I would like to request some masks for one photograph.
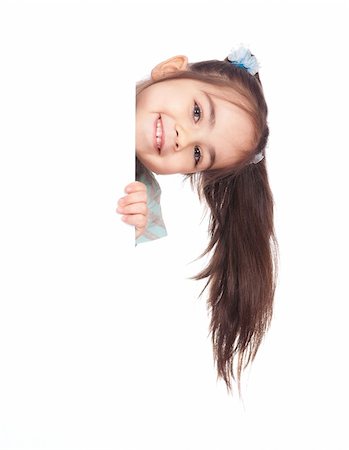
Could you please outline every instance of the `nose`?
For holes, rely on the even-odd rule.
[[[178,151],[179,149],[179,138],[178,140],[179,133],[177,127],[176,129],[176,135],[175,146],[175,150]]]
[[[175,128],[176,134],[174,151],[180,151],[188,147],[194,147],[195,145],[199,145],[201,137],[200,134],[200,130],[187,127],[185,128],[177,124]]]

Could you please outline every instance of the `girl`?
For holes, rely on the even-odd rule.
[[[210,241],[203,255],[210,254],[210,260],[206,267],[194,279],[208,279],[205,288],[209,290],[208,304],[211,315],[210,329],[218,375],[225,381],[228,391],[231,390],[231,379],[237,380],[239,389],[242,370],[253,360],[271,320],[276,274],[276,241],[273,224],[273,201],[266,169],[265,150],[269,132],[267,121],[267,108],[258,71],[258,63],[249,50],[241,47],[222,61],[212,60],[188,64],[187,56],[176,56],[157,65],[151,72],[151,79],[137,83],[136,108],[136,181],[126,187],[126,196],[119,200],[118,209],[127,223],[135,226],[137,243],[158,238],[166,234],[160,207],[160,188],[153,174],[184,174],[196,188],[200,199],[205,201],[210,213],[209,232]]]

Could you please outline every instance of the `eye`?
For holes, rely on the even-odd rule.
[[[201,109],[199,105],[195,102],[194,103],[193,114],[195,122],[199,122],[197,121],[200,120],[201,116],[202,112],[201,114]],[[198,115],[198,120],[195,120],[195,119]]]
[[[194,149],[194,153],[195,167],[198,164],[201,158],[201,151],[199,147],[197,146],[195,146]]]

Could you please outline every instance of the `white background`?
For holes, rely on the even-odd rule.
[[[347,309],[348,225],[347,211],[348,117],[347,8],[345,2],[179,2],[4,2],[0,6],[0,371],[0,450],[202,449],[349,449],[349,441],[346,433],[348,328]],[[162,206],[169,237],[134,247],[134,233],[115,212],[116,203],[134,174],[134,83],[147,77],[155,64],[177,54],[186,54],[190,61],[223,58],[240,43],[247,45],[261,62],[260,73],[269,107],[270,140],[268,147],[268,166],[276,207],[276,227],[280,248],[280,272],[272,326],[254,362],[243,378],[243,399],[229,397],[222,382],[216,382],[204,295],[197,299],[204,284],[187,279],[204,265],[202,260],[191,263],[205,248],[207,222],[195,194],[181,176],[158,176],[163,191]]]

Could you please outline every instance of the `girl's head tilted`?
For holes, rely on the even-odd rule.
[[[202,256],[210,254],[209,264],[194,279],[207,279],[206,287],[209,291],[208,304],[211,311],[210,328],[218,374],[230,388],[232,377],[240,381],[241,372],[254,357],[271,320],[277,267],[277,245],[273,225],[273,196],[269,185],[266,162],[263,157],[269,133],[267,121],[268,110],[254,57],[247,49],[241,48],[222,61],[212,60],[189,64],[186,56],[176,56],[157,65],[153,70],[150,79],[137,83],[136,114],[136,157],[149,170],[158,174],[180,173],[189,176],[192,186],[197,188],[200,199],[204,199],[210,213],[209,231],[210,241]]]
[[[152,70],[151,79],[138,84],[136,104],[136,157],[149,169],[158,174],[171,174],[176,173],[189,174],[205,171],[220,171],[243,166],[251,162],[256,154],[262,152],[265,146],[268,134],[267,117],[267,109],[258,75],[253,76],[243,69],[226,60],[222,61],[215,60],[189,64],[186,56],[176,56],[159,64]]]

